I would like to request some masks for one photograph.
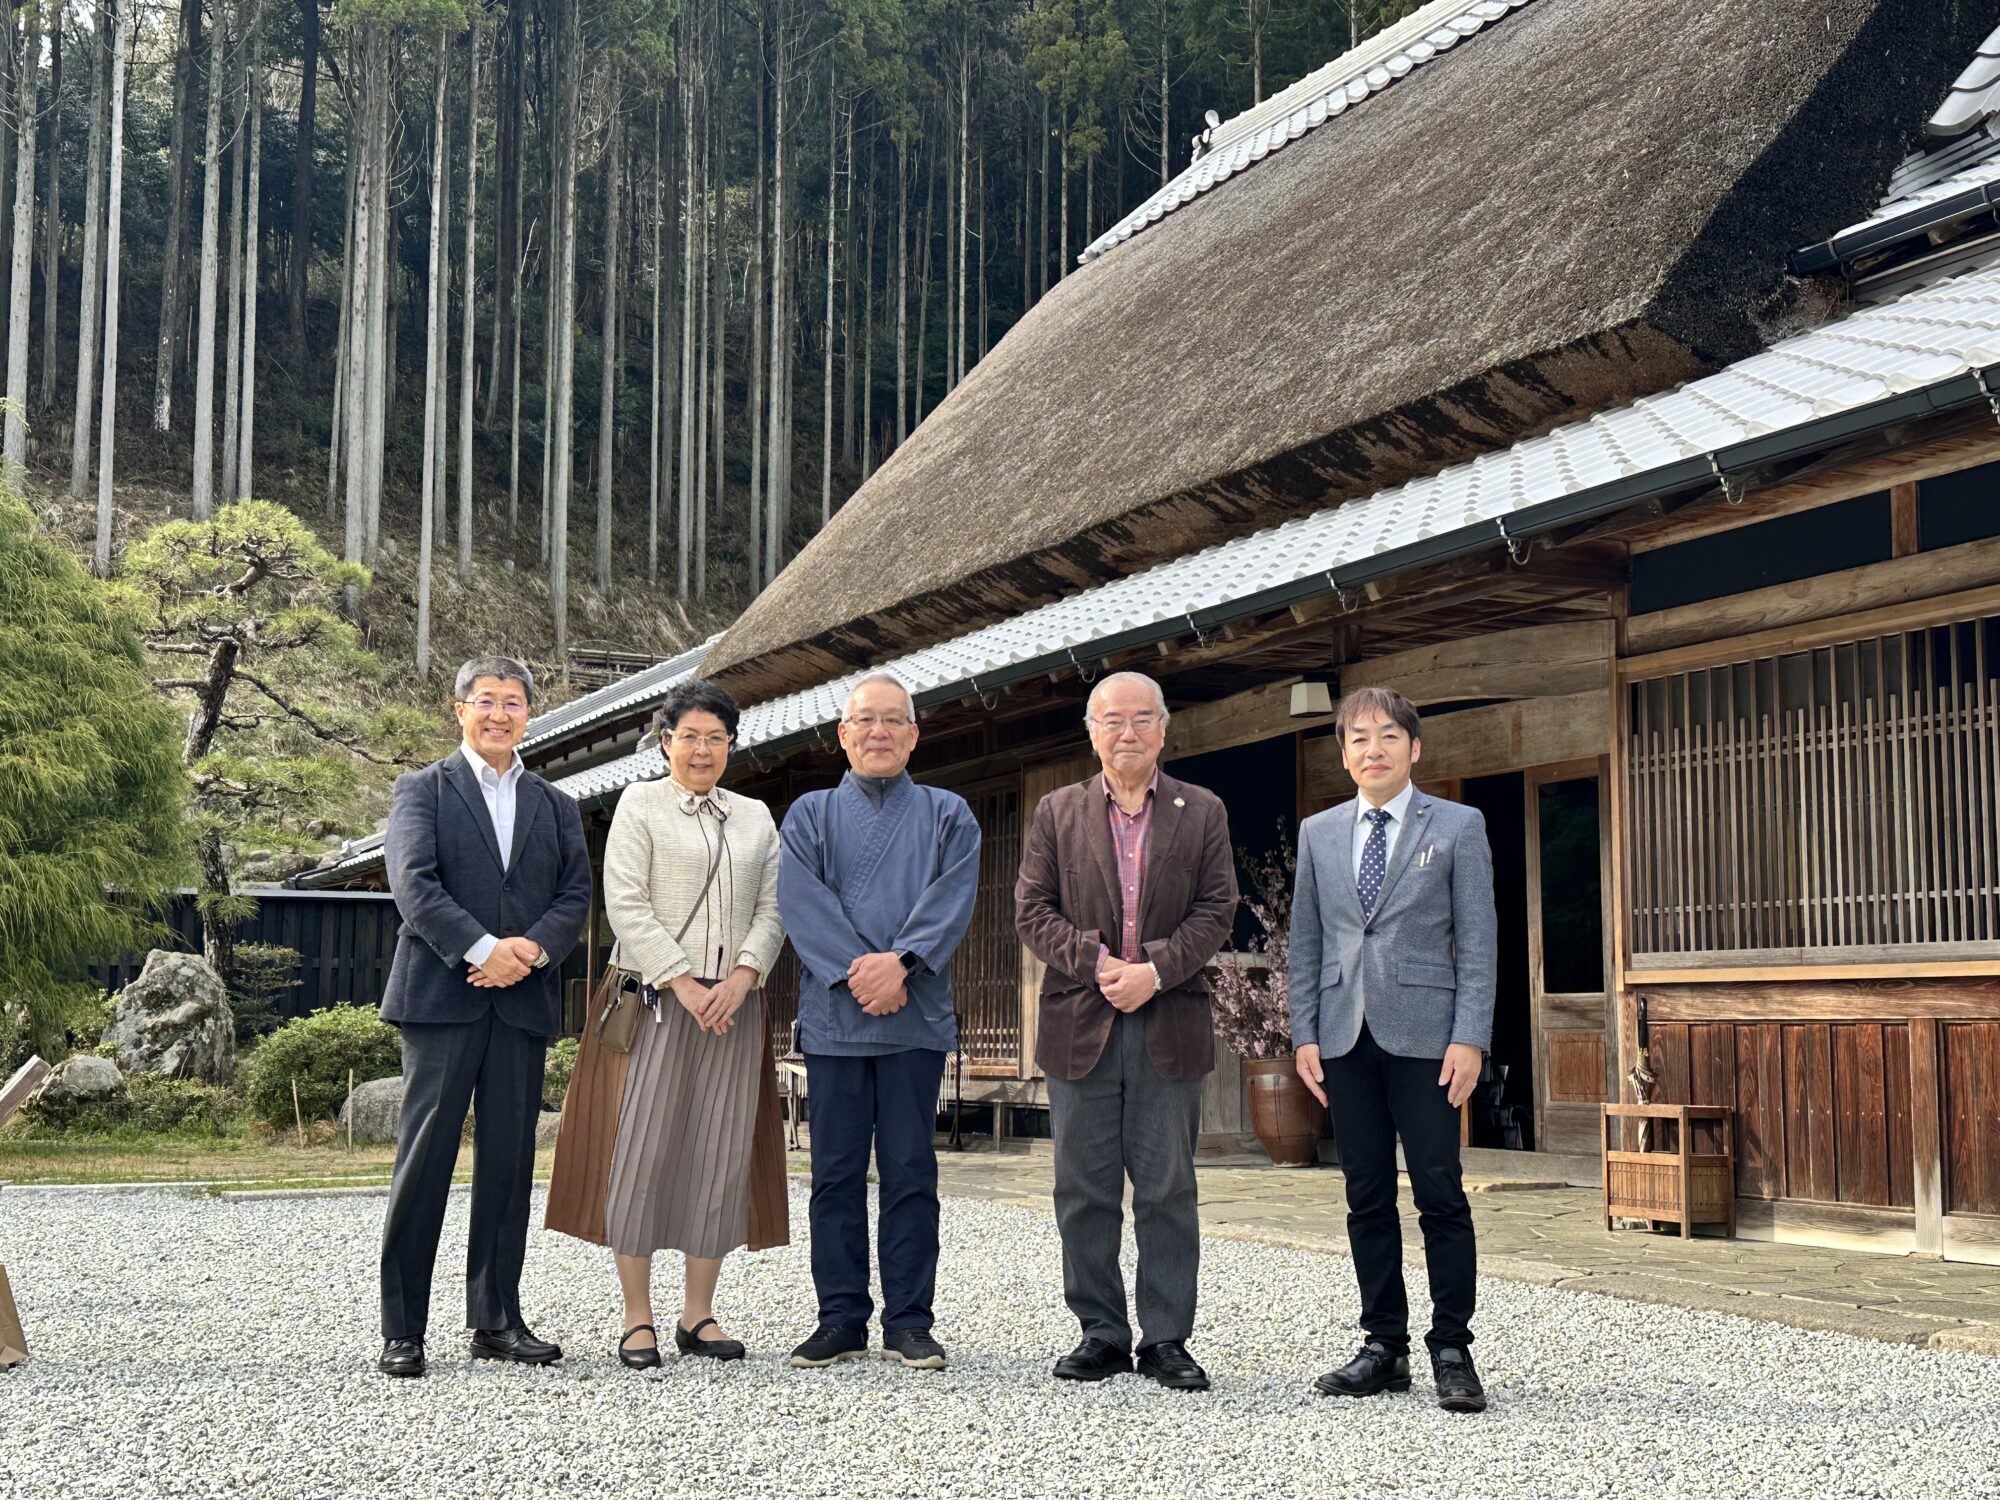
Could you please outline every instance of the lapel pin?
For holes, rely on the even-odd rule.
[[[1184,798],[1177,796],[1173,800],[1173,805],[1178,808],[1186,806]]]

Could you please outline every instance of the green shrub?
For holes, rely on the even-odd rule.
[[[345,1004],[287,1023],[258,1044],[244,1071],[244,1091],[247,1104],[257,1118],[277,1127],[293,1123],[293,1080],[297,1083],[299,1107],[307,1119],[333,1118],[347,1095],[350,1068],[355,1084],[399,1074],[401,1066],[400,1037],[394,1028],[381,1021],[373,1010]]]
[[[128,1076],[129,1105],[126,1118],[142,1129],[153,1132],[204,1135],[223,1134],[242,1112],[242,1099],[232,1090],[190,1079],[178,1079],[152,1073],[141,1073]]]
[[[301,957],[298,951],[281,945],[246,942],[235,949],[229,995],[239,1046],[271,1032],[280,1024],[277,1008],[285,993],[300,986],[298,974]]]
[[[577,1060],[580,1044],[577,1038],[564,1038],[554,1043],[548,1054],[543,1089],[543,1104],[548,1109],[559,1110],[563,1104]]]

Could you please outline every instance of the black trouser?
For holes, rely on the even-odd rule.
[[[811,1260],[821,1324],[865,1330],[872,1312],[867,1231],[867,1173],[872,1148],[879,1176],[877,1253],[883,1300],[883,1334],[931,1328],[939,1245],[938,1170],[934,1145],[944,1052],[914,1049],[865,1057],[806,1053],[812,1168],[810,1204]]]
[[[401,1026],[404,1092],[395,1165],[381,1251],[381,1319],[384,1339],[421,1339],[425,1336],[434,1264],[467,1110],[476,1098],[471,1216],[467,1262],[467,1328],[500,1329],[520,1325],[519,1287],[525,1256],[535,1139],[548,1042],[488,1014],[478,1021],[459,1023],[405,1023]]]
[[[1397,1199],[1396,1139],[1400,1134],[1425,1246],[1434,1317],[1426,1342],[1431,1350],[1468,1347],[1476,1293],[1476,1254],[1473,1221],[1460,1179],[1459,1116],[1438,1081],[1443,1059],[1398,1057],[1381,1050],[1364,1023],[1354,1047],[1344,1056],[1323,1058],[1324,1080],[1346,1186],[1349,1242],[1359,1286],[1364,1335],[1400,1352],[1408,1349],[1408,1301],[1402,1272],[1403,1246]]]

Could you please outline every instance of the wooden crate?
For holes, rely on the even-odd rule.
[[[1695,1224],[1722,1224],[1732,1238],[1736,1228],[1733,1113],[1728,1107],[1667,1104],[1603,1104],[1602,1108],[1602,1150],[1603,1212],[1607,1231],[1619,1217],[1678,1223],[1683,1238],[1690,1238]],[[1626,1150],[1622,1126],[1614,1134],[1614,1121],[1645,1120],[1657,1126],[1646,1150]],[[1693,1151],[1693,1126],[1706,1123],[1720,1124],[1720,1153]]]

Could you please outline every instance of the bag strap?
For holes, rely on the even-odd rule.
[[[724,853],[726,836],[724,829],[719,825],[715,852],[702,887],[675,937],[675,943],[679,947],[692,925],[694,918],[700,911],[707,895],[712,886]]]

